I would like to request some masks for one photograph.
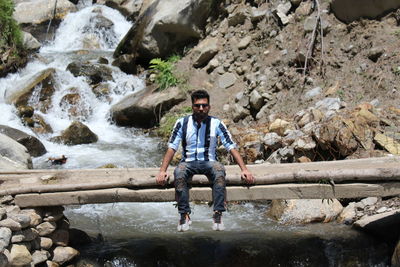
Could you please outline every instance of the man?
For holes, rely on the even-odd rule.
[[[179,146],[182,141],[182,159],[174,171],[174,180],[176,196],[180,218],[178,226],[178,231],[187,231],[191,223],[190,216],[191,211],[189,204],[189,190],[188,186],[194,174],[204,174],[213,183],[212,194],[214,206],[213,225],[213,230],[224,230],[224,226],[222,220],[222,212],[225,211],[225,197],[226,193],[225,182],[225,169],[223,165],[216,160],[216,152],[218,136],[226,149],[230,152],[242,171],[241,176],[247,183],[254,183],[254,178],[244,163],[229,132],[223,122],[216,118],[208,115],[210,108],[210,98],[208,93],[203,90],[196,90],[191,96],[193,114],[177,120],[168,144],[168,149],[165,155],[156,180],[158,184],[164,185],[168,177],[167,168]]]

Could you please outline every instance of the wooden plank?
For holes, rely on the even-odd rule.
[[[273,185],[261,185],[249,187],[235,186],[227,187],[228,201],[253,200],[288,199],[318,199],[341,198],[357,198],[373,196],[382,197],[400,195],[400,182],[392,182],[394,183],[372,184],[354,183],[337,185],[333,187],[327,184],[295,184]],[[16,195],[15,200],[16,204],[21,207],[53,206],[77,204],[107,203],[120,202],[160,202],[175,201],[175,196],[174,189],[146,189],[136,190],[124,188],[114,188],[112,189],[93,190],[70,192],[44,193],[42,194],[26,194]],[[211,189],[207,187],[202,188],[192,188],[190,191],[190,199],[193,201],[211,201]]]

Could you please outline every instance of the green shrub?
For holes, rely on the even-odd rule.
[[[156,74],[155,82],[159,85],[160,90],[163,90],[172,86],[177,86],[180,82],[180,80],[175,76],[173,72],[174,70],[174,63],[178,61],[180,57],[176,55],[174,55],[170,57],[165,61],[160,58],[155,58],[150,61],[150,67],[148,68],[152,69],[152,72]]]
[[[15,47],[21,49],[22,47],[22,33],[16,21],[12,17],[14,10],[14,5],[12,0],[0,0],[0,48],[1,50],[5,48],[11,47]]]

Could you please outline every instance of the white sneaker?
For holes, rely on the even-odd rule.
[[[184,232],[189,230],[190,228],[191,223],[190,216],[186,213],[181,213],[181,217],[178,224],[177,229],[180,232]]]
[[[225,230],[225,227],[222,221],[222,212],[216,211],[215,210],[213,217],[213,224],[212,229],[216,231],[221,231]]]

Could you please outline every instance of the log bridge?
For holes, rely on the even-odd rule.
[[[238,166],[226,166],[228,201],[286,199],[330,199],[359,198],[372,196],[385,197],[400,195],[400,157],[386,157],[382,158],[374,158],[325,162],[274,164],[261,164],[248,166],[256,178],[256,184],[249,186],[240,179],[240,170]],[[0,170],[0,196],[13,195],[17,205],[21,207],[32,207],[98,203],[129,202],[158,202],[175,201],[172,176],[165,187],[160,187],[155,182],[155,178],[158,172],[158,168],[120,168],[118,169],[53,169],[10,171]],[[198,175],[193,178],[190,194],[191,201],[211,201],[211,189],[210,184],[205,176]],[[170,167],[171,174],[174,169]]]

